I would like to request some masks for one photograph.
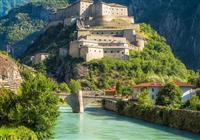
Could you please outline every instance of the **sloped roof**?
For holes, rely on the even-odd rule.
[[[187,83],[179,81],[174,81],[175,84],[180,87],[196,87],[190,83]]]
[[[154,87],[164,87],[164,84],[157,82],[147,82],[145,83],[141,83],[134,86],[134,88],[139,88]],[[180,82],[182,81],[174,81],[175,84],[180,87],[189,87],[194,88],[195,86],[190,83]]]
[[[137,85],[134,86],[134,88],[139,88],[152,87],[161,87],[165,86],[161,83],[155,82],[147,82],[145,83],[141,83]]]

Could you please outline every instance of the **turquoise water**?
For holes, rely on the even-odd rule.
[[[60,108],[61,113],[59,118],[57,122],[57,125],[55,129],[55,140],[200,140],[200,135],[197,135],[183,131],[162,126],[156,125],[139,120],[125,117],[117,115],[113,113],[103,110],[99,108],[88,108],[85,113],[81,114],[73,114],[70,108]]]

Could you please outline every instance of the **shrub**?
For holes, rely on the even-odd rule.
[[[72,93],[78,93],[81,88],[81,86],[80,82],[72,79],[70,82],[69,86]]]
[[[157,96],[156,103],[158,105],[165,106],[169,106],[177,108],[179,108],[181,104],[181,99],[182,93],[180,89],[176,84],[172,83],[167,83],[169,84],[166,84],[164,88],[161,90],[159,92]]]
[[[194,110],[196,110],[200,111],[200,98],[198,96],[194,95],[193,94],[192,98],[183,105],[183,108]]]
[[[67,93],[70,93],[71,91],[67,84],[63,82],[63,84],[62,82],[59,86],[59,90]]]
[[[14,119],[15,121],[15,116],[13,115],[15,115],[14,111],[15,113],[15,106],[17,98],[17,95],[10,90],[4,88],[0,88],[0,122],[1,126],[3,124],[7,124],[13,122]]]
[[[23,126],[19,126],[21,127],[12,128],[2,127],[0,129],[0,139],[3,140],[38,140],[38,139],[35,133],[31,130]]]
[[[123,112],[126,106],[126,102],[122,100],[118,100],[116,105],[117,107],[117,109],[118,113],[123,114]]]
[[[138,93],[136,98],[137,100],[137,104],[141,107],[148,107],[153,105],[153,102],[149,95],[147,91],[143,91],[143,92]]]

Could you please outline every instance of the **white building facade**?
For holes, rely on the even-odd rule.
[[[132,93],[132,98],[135,99],[136,99],[137,94],[144,90],[148,90],[146,91],[148,92],[151,99],[155,102],[157,98],[157,96],[160,90],[163,89],[164,85],[162,83],[152,82],[149,82],[145,83],[141,83],[135,86],[134,87]],[[189,83],[177,82],[174,83],[178,86],[179,86],[183,94],[182,95],[182,102],[184,103],[191,99],[192,96],[196,94],[195,93],[194,86]]]

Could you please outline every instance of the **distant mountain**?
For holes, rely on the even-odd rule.
[[[52,8],[58,8],[66,6],[68,4],[63,0],[58,1],[60,2],[54,1],[42,0],[45,2],[40,1],[36,2],[29,3],[23,6],[18,7],[11,10],[10,11],[7,15],[0,18],[0,50],[9,50],[13,52],[14,52],[15,57],[16,56],[20,55],[23,51],[25,51],[28,45],[41,34],[42,30],[46,25],[48,21],[49,16],[52,12]]]
[[[22,6],[28,3],[33,2],[37,2],[49,4],[52,6],[59,7],[63,7],[61,6],[67,2],[67,0],[0,0],[0,16],[4,16],[12,9],[17,7]]]

